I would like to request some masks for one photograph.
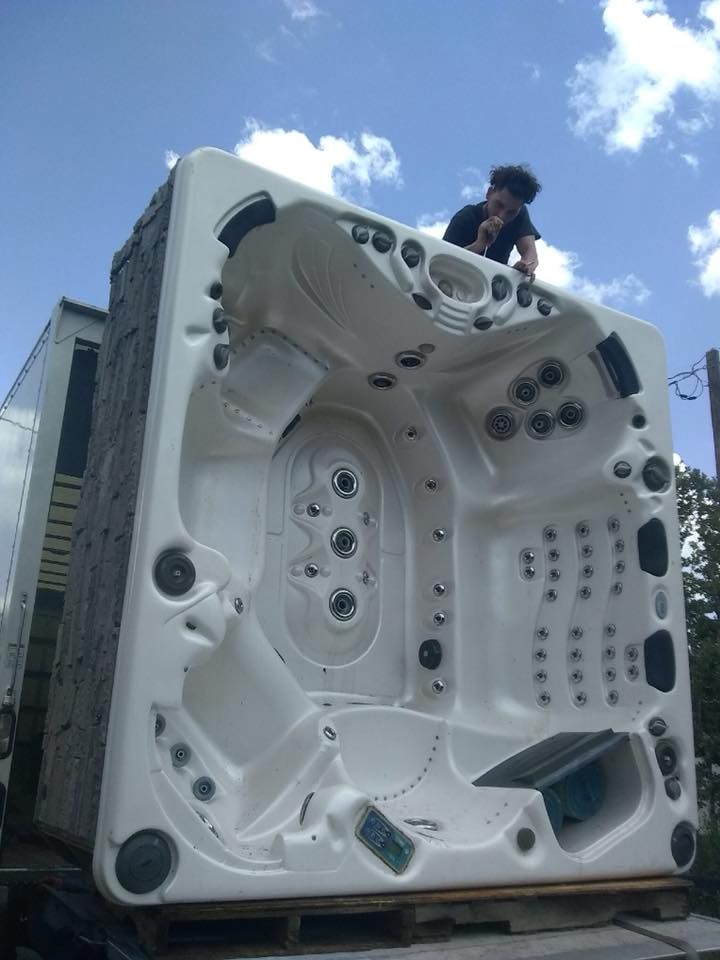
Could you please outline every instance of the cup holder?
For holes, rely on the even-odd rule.
[[[477,302],[482,299],[486,291],[486,284],[482,275],[479,271],[471,266],[446,255],[434,257],[429,266],[429,272],[431,280],[444,296],[465,303]]]

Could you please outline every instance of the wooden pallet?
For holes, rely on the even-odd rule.
[[[459,926],[493,925],[512,933],[568,929],[606,924],[619,914],[631,914],[662,920],[685,919],[689,914],[689,881],[668,877],[520,887],[504,887],[397,894],[204,904],[182,904],[133,910],[129,914],[143,949],[152,956],[179,960],[224,960],[231,957],[251,957],[369,949],[448,940]]]

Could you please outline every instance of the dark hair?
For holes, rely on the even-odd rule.
[[[491,167],[490,172],[490,187],[500,190],[504,188],[527,204],[531,203],[542,188],[540,183],[527,164],[509,165]]]

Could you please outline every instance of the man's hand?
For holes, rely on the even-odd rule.
[[[513,264],[514,268],[525,274],[532,283],[534,276],[538,266],[538,255],[534,237],[532,235],[519,238],[516,242],[516,246],[521,258]]]
[[[499,217],[495,216],[489,218],[481,223],[479,227],[476,242],[483,250],[489,246],[494,242],[503,226],[503,220]]]
[[[536,259],[527,258],[516,261],[513,265],[514,268],[527,275],[531,281],[534,280],[535,273],[538,265],[538,260]]]
[[[465,248],[477,254],[484,254],[486,250],[495,240],[503,225],[503,220],[499,217],[495,216],[487,219],[480,224],[475,241]]]

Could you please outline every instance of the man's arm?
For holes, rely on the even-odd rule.
[[[527,275],[532,279],[538,267],[538,256],[535,241],[535,237],[531,235],[519,237],[516,242],[516,247],[520,255],[521,259],[513,264],[514,268],[519,270]]]

